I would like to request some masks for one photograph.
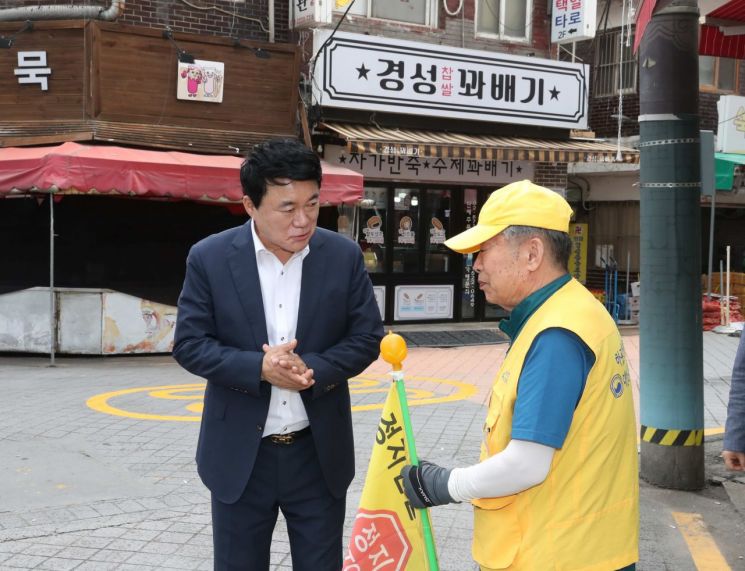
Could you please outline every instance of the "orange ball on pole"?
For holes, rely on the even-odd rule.
[[[394,371],[400,371],[402,368],[402,364],[407,355],[407,346],[405,341],[402,336],[389,331],[389,333],[382,338],[380,345],[380,349],[381,357],[387,362],[392,365]]]

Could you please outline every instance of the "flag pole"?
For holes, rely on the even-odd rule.
[[[404,429],[409,447],[409,452],[411,463],[415,466],[419,464],[409,413],[408,405],[403,378],[403,371],[398,370],[392,373],[396,386],[402,413]],[[439,566],[431,528],[428,509],[419,510],[422,517],[422,524],[428,562],[430,567],[430,571],[439,571]]]
[[[419,464],[409,412],[408,403],[405,390],[404,375],[402,369],[402,363],[407,353],[406,343],[402,337],[390,331],[381,344],[381,357],[392,365],[393,370],[391,374],[395,383],[401,409],[403,425],[411,463],[415,466]],[[429,567],[429,571],[439,571],[439,567],[428,510],[426,508],[418,510],[422,518],[422,528]]]

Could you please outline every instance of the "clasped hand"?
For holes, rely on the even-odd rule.
[[[262,363],[262,378],[273,385],[284,389],[300,391],[308,388],[314,384],[313,370],[309,369],[301,357],[294,353],[298,341],[294,339],[290,342],[272,347],[265,343],[262,347],[265,354]]]

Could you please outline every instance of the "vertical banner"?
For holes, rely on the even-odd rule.
[[[401,402],[397,390],[398,381],[394,381],[389,391],[375,437],[375,441],[359,506],[346,555],[343,562],[343,571],[429,571],[434,568],[429,566],[422,519],[426,511],[415,510],[410,504],[404,493],[403,479],[399,474],[402,466],[412,463],[412,453],[406,433]]]
[[[570,256],[568,269],[575,279],[584,284],[586,283],[587,273],[587,256],[588,224],[572,224],[570,227],[570,235],[572,242],[572,251]]]

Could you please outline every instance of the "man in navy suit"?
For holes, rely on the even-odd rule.
[[[359,246],[344,236],[316,227],[319,211],[320,161],[314,153],[295,140],[273,140],[257,147],[240,169],[244,208],[252,219],[242,226],[213,235],[197,243],[189,253],[185,280],[179,303],[173,357],[188,371],[207,379],[202,420],[196,457],[200,477],[211,492],[215,570],[269,570],[271,538],[280,508],[287,522],[293,566],[295,571],[338,571],[342,565],[342,537],[346,491],[354,475],[354,452],[348,379],[362,372],[377,357],[384,328]]]

